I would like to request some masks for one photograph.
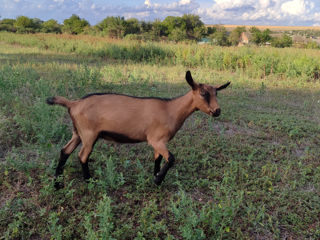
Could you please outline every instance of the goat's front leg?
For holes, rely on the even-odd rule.
[[[155,151],[154,160],[155,158],[154,162],[155,160],[154,171],[154,176],[156,176],[159,171],[160,171],[162,158],[163,158],[162,155],[156,152]]]
[[[167,173],[167,172],[174,164],[175,159],[173,154],[170,152],[169,151],[169,156],[166,162],[159,172],[156,175],[154,181],[157,185],[160,185],[161,183],[164,179]]]
[[[165,158],[166,162],[160,170],[159,172],[158,169],[160,168],[161,158],[159,161],[157,157],[156,161],[158,160],[158,162],[155,163],[155,172],[158,171],[155,176],[154,182],[156,183],[154,184],[160,185],[164,179],[169,169],[173,166],[175,159],[172,153],[169,152],[166,146],[165,142],[161,142],[157,141],[158,142],[149,142],[153,147],[155,151],[156,152],[163,156]]]

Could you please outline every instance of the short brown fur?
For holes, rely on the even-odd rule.
[[[73,134],[71,140],[63,147],[62,151],[69,156],[82,141],[82,146],[79,154],[79,158],[82,164],[87,164],[88,158],[97,139],[102,138],[109,140],[123,143],[128,142],[146,142],[154,148],[154,154],[155,160],[158,159],[156,164],[160,165],[161,159],[159,156],[163,156],[169,164],[163,175],[165,175],[168,169],[172,166],[174,158],[172,154],[168,151],[166,144],[173,138],[184,122],[194,111],[200,110],[212,116],[216,117],[220,115],[220,109],[216,97],[217,91],[225,89],[231,82],[218,87],[214,87],[209,85],[195,83],[192,78],[190,71],[186,72],[186,79],[193,90],[180,97],[169,100],[164,100],[156,98],[140,98],[123,95],[113,94],[94,94],[79,100],[72,101],[60,96],[47,99],[47,103],[52,105],[57,104],[68,108],[74,127]],[[165,176],[158,177],[155,171],[155,182],[159,185]],[[59,164],[56,172],[56,176],[61,175],[63,164]],[[89,172],[84,173],[84,178],[90,178]]]

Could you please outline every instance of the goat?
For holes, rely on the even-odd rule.
[[[192,89],[184,95],[176,98],[171,99],[135,97],[120,94],[108,93],[100,93],[90,94],[78,100],[72,101],[60,96],[52,97],[47,99],[47,103],[50,105],[58,104],[67,108],[73,124],[73,134],[71,140],[61,149],[60,158],[55,174],[55,179],[63,173],[63,168],[69,156],[81,142],[83,144],[78,155],[82,166],[84,179],[87,180],[91,177],[89,172],[88,163],[88,158],[97,140],[102,138],[120,143],[133,143],[146,142],[154,148],[154,180],[155,184],[160,185],[166,175],[168,170],[173,166],[175,159],[173,154],[167,149],[166,144],[172,139],[188,117],[195,111],[199,110],[214,117],[218,117],[221,111],[217,101],[217,92],[229,86],[230,82],[223,85],[214,87],[209,85],[196,83],[192,77],[190,71],[186,71],[186,80]],[[161,161],[164,156],[166,161],[161,169]],[[54,186],[59,187],[57,180]]]

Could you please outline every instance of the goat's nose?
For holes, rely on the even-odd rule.
[[[220,115],[221,111],[220,107],[219,109],[218,107],[213,114],[213,117],[218,117]]]

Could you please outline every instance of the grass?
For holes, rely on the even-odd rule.
[[[263,75],[251,74],[255,71],[227,68],[218,70],[205,63],[192,65],[176,62],[172,64],[109,58],[105,59],[98,56],[52,49],[45,49],[36,44],[32,46],[1,42],[0,50],[0,239],[284,239],[320,239],[320,167],[319,162],[320,120],[320,84],[318,79],[284,76],[273,72]],[[83,182],[81,168],[75,152],[69,159],[65,168],[63,180],[66,187],[56,192],[53,187],[53,176],[60,150],[71,136],[71,122],[65,109],[46,105],[44,100],[49,96],[60,95],[75,99],[91,92],[116,92],[139,96],[175,97],[190,90],[184,79],[186,69],[190,69],[195,79],[202,83],[221,84],[231,80],[232,85],[218,96],[222,114],[217,120],[199,112],[190,117],[168,146],[176,157],[176,164],[159,188],[153,184],[153,171],[152,150],[147,144],[123,145],[98,141],[92,154],[89,166],[94,179],[88,183]],[[294,55],[317,59],[318,51],[293,50],[275,50],[281,58]],[[267,49],[242,49],[242,53],[247,51],[263,55]],[[198,46],[178,45],[182,49],[192,49]],[[232,49],[218,48],[220,52],[227,53]],[[164,45],[163,49],[173,47]],[[70,39],[64,39],[67,45]]]

